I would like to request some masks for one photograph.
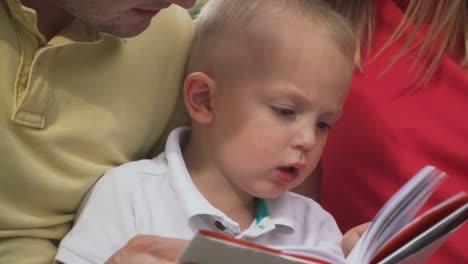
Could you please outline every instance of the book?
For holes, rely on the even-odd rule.
[[[216,264],[260,263],[277,264],[308,264],[312,263],[329,264],[360,264],[365,263],[378,264],[401,263],[422,263],[434,253],[452,233],[468,221],[468,194],[464,192],[457,193],[449,199],[430,209],[419,216],[415,217],[421,208],[447,175],[433,166],[426,166],[406,183],[382,208],[349,254],[346,258],[318,249],[308,248],[300,249],[296,247],[290,250],[281,250],[254,243],[209,230],[200,230],[189,243],[177,260],[181,263]]]

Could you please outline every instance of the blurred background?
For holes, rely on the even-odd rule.
[[[193,19],[194,18],[195,18],[198,13],[199,13],[200,9],[208,0],[197,0],[196,4],[190,9],[189,8],[189,12]]]

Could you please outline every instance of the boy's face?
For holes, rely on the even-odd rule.
[[[58,7],[64,10],[83,22],[88,25],[96,28],[103,32],[109,33],[121,37],[131,37],[137,35],[147,28],[151,20],[160,10],[168,7],[172,4],[176,4],[188,8],[194,4],[196,0],[48,0],[53,2]]]
[[[259,41],[256,56],[244,59],[251,62],[243,65],[237,65],[237,72],[230,72],[231,77],[217,82],[217,89],[213,96],[213,104],[214,120],[210,128],[211,150],[216,166],[220,172],[234,187],[255,197],[272,198],[298,185],[311,174],[317,165],[331,127],[341,114],[342,106],[349,88],[353,69],[352,62],[345,57],[331,38],[322,33],[309,34],[311,25],[294,22],[294,26],[285,24],[277,26],[268,41]],[[302,30],[301,26],[308,27],[308,30]]]

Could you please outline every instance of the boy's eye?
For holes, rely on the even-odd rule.
[[[271,106],[272,110],[277,114],[284,117],[292,117],[296,114],[295,110],[290,108],[277,106]]]

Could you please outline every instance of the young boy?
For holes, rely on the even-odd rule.
[[[97,182],[88,199],[75,226],[61,243],[57,259],[66,263],[102,263],[137,233],[184,239],[191,239],[199,229],[211,229],[240,238],[279,248],[283,246],[321,248],[341,255],[340,243],[342,236],[332,217],[313,201],[288,191],[302,182],[317,167],[329,130],[340,115],[349,87],[353,70],[353,34],[345,21],[318,0],[210,0],[198,18],[183,90],[185,105],[192,121],[191,128],[178,128],[169,135],[165,152],[153,159],[134,162],[112,169]]]

